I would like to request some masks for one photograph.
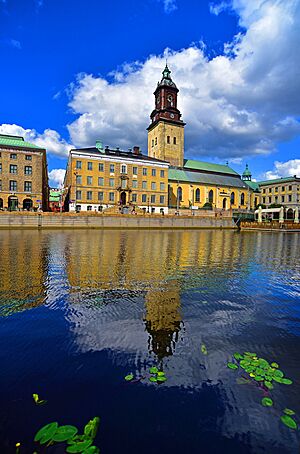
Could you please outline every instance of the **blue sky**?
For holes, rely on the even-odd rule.
[[[127,148],[137,144],[146,149],[149,115],[154,104],[153,92],[167,56],[173,77],[179,88],[179,104],[186,122],[186,156],[220,163],[227,161],[238,171],[242,171],[247,161],[256,179],[300,173],[299,147],[300,143],[300,90],[298,57],[299,49],[299,0],[237,0],[218,2],[187,0],[102,1],[94,0],[73,2],[65,0],[0,0],[0,49],[1,61],[0,82],[0,132],[22,134],[29,140],[47,147],[49,167],[54,185],[62,175],[68,150],[72,146],[93,146],[96,138],[102,138],[105,144]]]

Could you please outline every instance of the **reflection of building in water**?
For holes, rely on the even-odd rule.
[[[146,329],[149,334],[149,352],[156,354],[159,360],[174,353],[176,342],[177,343],[182,321],[180,311],[180,292],[178,283],[174,281],[164,287],[163,289],[150,290],[148,291],[145,298],[145,305],[146,309],[145,322]]]
[[[41,239],[42,233],[34,231],[10,231],[1,232],[0,241],[0,250],[1,254],[0,267],[0,316],[4,316],[43,304],[46,291],[45,285],[47,272],[47,251],[41,244]]]

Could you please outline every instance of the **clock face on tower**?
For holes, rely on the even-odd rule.
[[[170,118],[174,119],[172,118],[174,118],[174,114],[172,113],[170,113]]]
[[[168,101],[171,106],[173,106],[173,96],[172,95],[168,95],[167,98]]]

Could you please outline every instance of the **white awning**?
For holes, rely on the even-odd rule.
[[[273,213],[280,212],[280,208],[270,208],[268,209],[262,209],[261,212],[264,213]],[[256,211],[255,209],[255,214],[259,212],[258,208]]]

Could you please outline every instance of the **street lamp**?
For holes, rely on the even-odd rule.
[[[147,207],[147,213],[150,213],[149,208],[149,195],[147,198],[148,209]]]

